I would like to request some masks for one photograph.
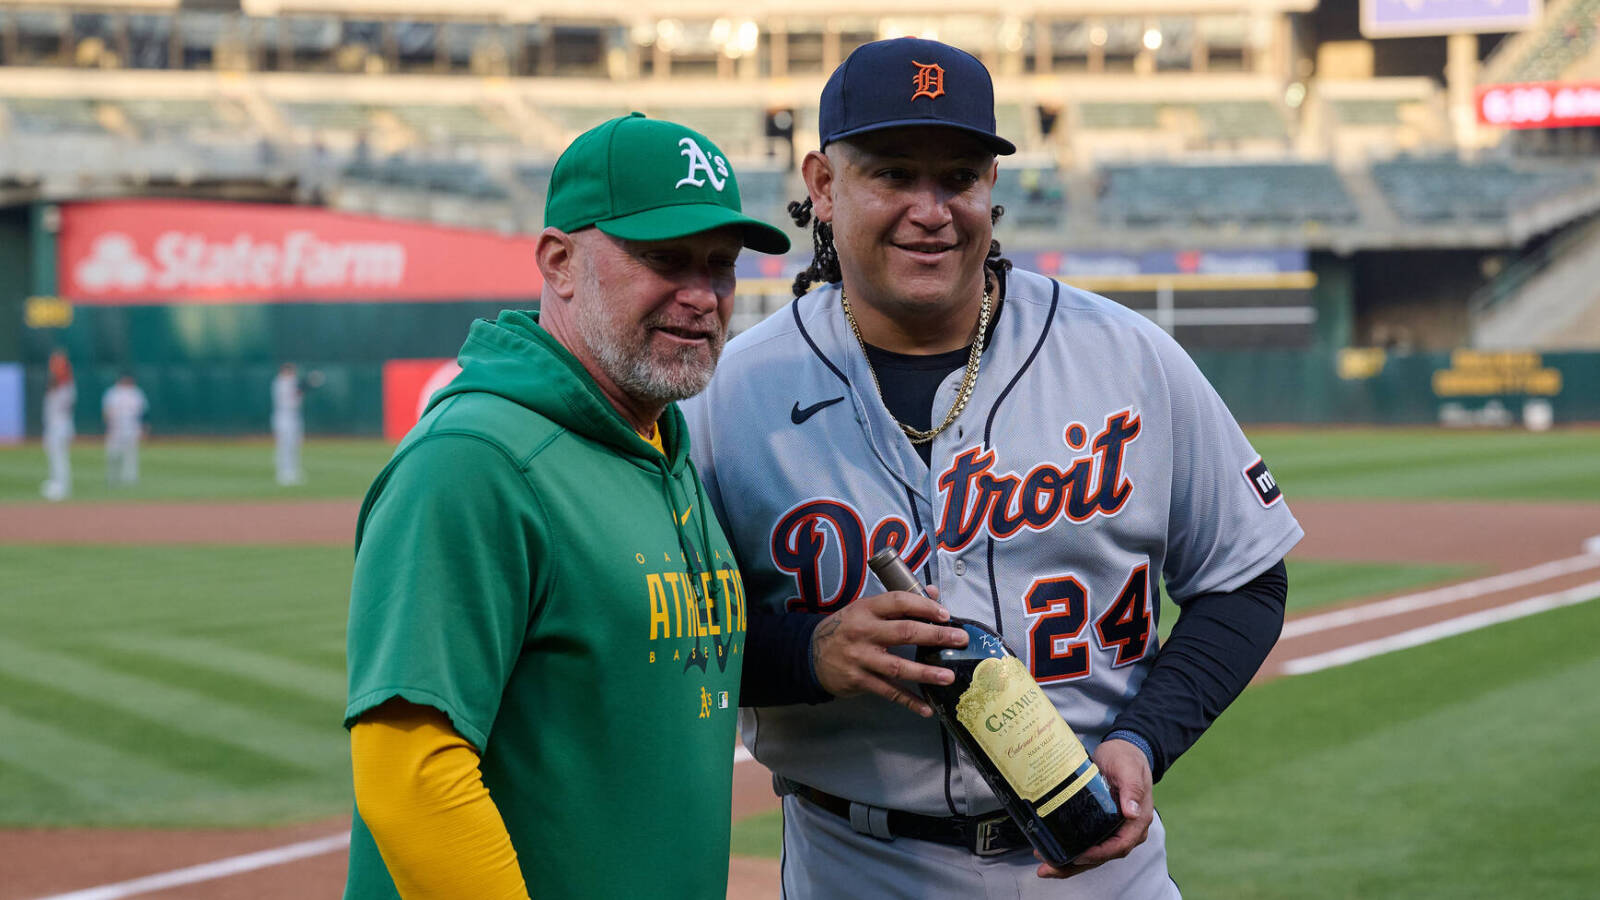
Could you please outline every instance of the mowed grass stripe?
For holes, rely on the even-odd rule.
[[[1341,602],[1416,589],[1469,578],[1475,575],[1488,574],[1490,568],[1461,565],[1329,562],[1317,560],[1290,559],[1287,563],[1289,590],[1287,601],[1288,613],[1294,614]]]
[[[1293,431],[1265,428],[1249,430],[1252,443],[1265,457],[1292,504],[1296,497],[1350,498],[1509,499],[1521,500],[1600,501],[1600,468],[1592,463],[1600,453],[1600,429],[1575,429],[1536,434],[1520,431],[1456,431],[1437,429],[1328,428]]]
[[[5,761],[7,747],[0,746],[0,827],[11,825],[37,825],[59,816],[70,820],[91,820],[102,806],[82,799],[76,794],[61,790],[56,781],[35,773],[33,769],[34,761],[31,754],[27,767]]]
[[[1469,458],[1419,459],[1416,465],[1387,465],[1334,474],[1326,471],[1316,473],[1321,491],[1338,496],[1371,496],[1423,498],[1441,496],[1469,499],[1567,499],[1564,491],[1594,474],[1594,460],[1563,458],[1532,460],[1524,454],[1507,452],[1503,454],[1479,454]],[[1288,481],[1285,490],[1294,491],[1298,483]]]
[[[195,669],[208,670],[218,675],[263,685],[342,708],[345,691],[345,676],[342,657],[336,665],[313,665],[273,652],[264,652],[233,642],[212,640],[182,635],[128,634],[101,639],[100,645],[111,649],[129,651],[160,660],[178,662]]]
[[[146,441],[142,446],[140,481],[135,487],[108,487],[102,441],[83,437],[70,450],[74,479],[72,502],[199,500],[208,501],[244,500],[359,499],[393,452],[393,445],[381,439],[314,439],[307,442],[301,454],[307,477],[304,485],[286,487],[275,484],[272,443],[266,439],[187,439]],[[46,474],[44,454],[37,443],[0,447],[0,502],[39,502],[39,487]]]
[[[342,630],[335,640],[317,641],[262,640],[257,642],[257,646],[274,656],[318,668],[329,669],[338,672],[342,683],[346,665],[346,644]]]
[[[122,546],[0,546],[0,582],[20,587],[0,598],[0,634],[81,636],[86,630],[158,629],[307,637],[320,640],[343,632],[354,560],[349,549],[332,547]]]
[[[1600,602],[1590,602],[1321,673],[1253,686],[1156,788],[1156,799],[1169,828],[1172,871],[1189,898],[1495,897],[1588,898],[1600,873],[1600,859],[1591,850],[1600,836],[1600,820],[1580,786],[1600,783],[1600,758],[1591,751],[1600,738],[1600,650],[1571,636],[1600,630]]]
[[[291,688],[282,688],[244,673],[233,673],[205,664],[197,664],[183,657],[165,658],[140,650],[132,650],[109,642],[93,650],[98,663],[128,675],[166,684],[203,695],[218,703],[258,713],[265,719],[294,724],[312,731],[338,726],[343,708],[341,678],[324,678],[321,691],[316,695]]]
[[[19,679],[45,683],[88,702],[113,697],[119,705],[138,710],[141,716],[164,724],[175,732],[209,738],[298,767],[311,760],[343,755],[346,751],[345,735],[335,722],[323,730],[275,719],[245,705],[221,702],[183,686],[127,674],[59,652],[43,651],[0,637],[0,669]]]
[[[210,779],[189,775],[96,740],[87,739],[79,733],[15,713],[10,708],[0,707],[0,734],[7,736],[0,744],[0,761],[31,774],[86,807],[119,806],[144,800],[216,791],[219,785]],[[33,820],[35,809],[24,809],[9,801],[0,804],[0,820],[18,824]]]
[[[303,776],[308,770],[307,766],[292,764],[258,753],[246,746],[187,731],[176,731],[165,722],[142,715],[143,710],[115,696],[85,697],[58,690],[50,684],[0,673],[0,691],[4,692],[0,706],[34,721],[55,727],[66,733],[179,772],[208,778],[219,784],[246,786],[270,785],[282,779]]]

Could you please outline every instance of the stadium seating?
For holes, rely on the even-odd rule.
[[[1205,135],[1210,141],[1239,141],[1259,139],[1287,139],[1288,132],[1284,119],[1273,104],[1265,101],[1232,101],[1228,102],[1198,102],[1193,106]]]
[[[1079,103],[1073,141],[1082,145],[1093,159],[1126,159],[1131,153],[1139,156],[1218,151],[1245,151],[1257,156],[1280,155],[1289,149],[1290,133],[1288,121],[1282,105],[1266,99],[1201,99],[1165,101],[1087,101]]]
[[[502,201],[510,199],[506,186],[494,179],[477,162],[450,160],[416,160],[396,155],[376,163],[359,160],[352,161],[342,172],[346,179],[358,182],[372,182],[404,189],[451,194],[486,200]]]
[[[288,123],[293,127],[315,133],[344,133],[353,137],[367,131],[372,124],[365,106],[352,103],[326,102],[285,102],[278,105]]]
[[[645,111],[652,117],[676,121],[711,137],[730,156],[744,156],[753,153],[764,138],[762,111],[745,106],[655,106]]]
[[[228,101],[165,99],[150,98],[119,101],[113,104],[130,128],[146,139],[224,137],[237,138],[248,135],[253,129],[244,111],[235,103]]]
[[[996,133],[1005,137],[1019,146],[1026,146],[1031,143],[1031,131],[1029,127],[1027,110],[1022,104],[997,102],[995,110],[996,118]]]
[[[386,108],[398,121],[427,143],[444,144],[507,142],[514,140],[514,136],[494,121],[482,107],[468,104],[437,104],[395,105]]]
[[[1382,98],[1354,98],[1333,100],[1329,102],[1330,109],[1340,124],[1352,126],[1395,126],[1400,125],[1402,100]]]
[[[1080,117],[1079,122],[1080,127],[1091,130],[1154,130],[1160,127],[1159,104],[1146,102],[1085,102],[1079,104]]]
[[[1521,171],[1497,160],[1468,165],[1453,157],[1427,158],[1401,158],[1373,164],[1372,175],[1396,213],[1406,220],[1422,223],[1436,223],[1452,221],[1500,221],[1514,207],[1594,180],[1591,170]]]
[[[6,97],[3,102],[10,128],[18,133],[37,135],[68,134],[106,134],[107,130],[101,122],[95,103],[89,99],[78,98]]]
[[[1062,178],[1053,165],[1031,164],[1009,165],[1002,163],[1000,175],[993,193],[992,201],[1007,210],[1003,221],[1006,225],[1021,228],[1054,228],[1061,224],[1065,215],[1065,193]]]
[[[786,206],[789,201],[803,196],[804,188],[797,181],[792,187],[788,175],[784,170],[741,165],[737,171],[743,209],[751,216],[779,224],[788,221]]]
[[[1351,224],[1358,218],[1357,210],[1332,167],[1323,164],[1291,163],[1254,165],[1194,165],[1160,164],[1107,166],[1103,171],[1099,218],[1104,224],[1135,226],[1205,227],[1218,224],[1295,226],[1308,223]]]
[[[1564,4],[1554,0],[1537,29],[1519,40],[1515,38],[1508,41],[1505,50],[1510,58],[1506,61],[1491,59],[1487,72],[1487,80],[1492,83],[1551,81],[1561,78],[1572,65],[1595,48],[1597,33],[1600,28],[1600,0],[1569,0]]]
[[[540,105],[536,110],[556,125],[564,133],[551,143],[556,147],[564,146],[573,137],[613,117],[626,114],[631,110],[619,103],[614,105],[603,106],[595,105]]]

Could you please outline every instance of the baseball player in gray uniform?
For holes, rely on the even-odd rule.
[[[819,120],[822,147],[804,160],[809,200],[791,207],[802,226],[815,217],[816,260],[796,285],[824,282],[730,343],[707,391],[685,404],[696,462],[743,570],[752,610],[742,692],[742,738],[785,795],[783,886],[785,898],[1169,898],[1179,893],[1167,870],[1164,828],[1154,809],[1153,784],[1246,685],[1279,635],[1287,586],[1281,558],[1303,535],[1270,475],[1221,400],[1179,346],[1142,316],[1106,299],[1009,266],[991,241],[996,158],[1015,149],[995,133],[992,86],[984,66],[963,51],[930,40],[896,39],[858,47],[824,87]],[[1128,820],[1120,830],[1061,870],[1037,862],[976,770],[934,722],[914,683],[948,681],[948,671],[911,661],[912,644],[960,646],[962,632],[935,624],[946,612],[992,624],[1004,636],[1092,752]],[[937,594],[938,602],[882,589],[866,567],[871,553],[893,547]],[[1167,643],[1157,642],[1157,578],[1183,610]]]
[[[140,441],[144,432],[143,418],[148,408],[148,401],[131,374],[123,374],[102,396],[102,413],[106,428],[105,441],[108,483],[114,486],[136,484],[138,480]]]
[[[282,487],[303,484],[304,477],[301,465],[301,449],[304,437],[302,410],[303,392],[295,363],[284,362],[271,384],[272,415],[271,424],[275,445],[276,482]]]
[[[72,483],[70,452],[75,432],[74,411],[76,399],[75,384],[70,363],[64,351],[52,351],[49,360],[49,385],[44,395],[42,411],[43,441],[47,456],[48,478],[41,486],[41,493],[48,501],[60,501],[70,496]]]

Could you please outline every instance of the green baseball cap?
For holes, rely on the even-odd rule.
[[[719,149],[704,135],[671,121],[649,119],[636,111],[628,116],[609,120],[577,137],[558,159],[551,175],[545,210],[545,225],[569,232],[593,225],[607,234],[623,239],[644,241],[676,238],[730,225],[742,226],[744,246],[763,253],[780,254],[788,250],[791,242],[781,229],[742,214],[740,191],[733,170]]]

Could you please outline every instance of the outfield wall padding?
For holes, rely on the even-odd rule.
[[[323,384],[304,399],[307,431],[312,434],[379,435],[383,426],[383,364],[390,359],[454,358],[473,318],[493,317],[504,304],[495,300],[430,303],[278,303],[274,304],[75,306],[65,327],[21,329],[28,435],[37,437],[47,355],[53,347],[65,348],[75,363],[79,394],[77,417],[80,434],[100,433],[99,397],[122,370],[132,372],[151,400],[149,423],[153,434],[266,434],[270,426],[270,382],[282,360],[323,373]],[[1469,351],[1409,353],[1366,348],[1270,350],[1194,350],[1193,357],[1243,423],[1424,425],[1441,422],[1494,424],[1519,419],[1525,401],[1547,400],[1557,422],[1600,422],[1600,353],[1486,353]]]

